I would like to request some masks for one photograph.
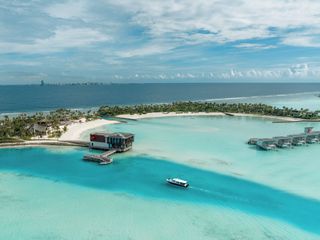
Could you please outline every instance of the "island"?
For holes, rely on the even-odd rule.
[[[32,143],[37,144],[41,143],[46,144],[71,144],[81,145],[80,138],[81,132],[108,124],[118,123],[122,120],[131,119],[133,120],[146,117],[176,116],[211,115],[246,116],[271,117],[283,121],[320,121],[319,111],[310,111],[307,109],[279,108],[263,104],[241,103],[192,102],[188,102],[177,102],[166,104],[145,104],[125,106],[102,106],[96,111],[90,110],[84,111],[64,109],[60,109],[47,113],[40,112],[32,115],[24,113],[14,117],[4,116],[0,121],[0,142],[1,146],[28,144]]]

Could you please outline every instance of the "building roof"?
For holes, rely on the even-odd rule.
[[[293,137],[291,136],[277,136],[272,138],[275,140],[280,140],[285,139],[283,140],[287,139],[291,139]]]
[[[320,134],[316,132],[310,132],[312,133],[307,133],[306,136],[318,136]]]
[[[130,133],[117,132],[113,133],[101,132],[94,132],[96,133],[91,133],[91,135],[101,135],[105,137],[116,137],[126,139],[124,138],[129,138],[134,136],[134,134]]]
[[[262,139],[258,139],[258,141],[263,142],[271,142],[269,141],[273,142],[276,141],[274,139],[270,138],[260,138]]]
[[[37,124],[33,124],[32,129],[35,131],[46,133],[47,129],[48,131],[48,126],[44,125],[43,125],[36,123]]]
[[[290,137],[306,137],[306,134],[305,133],[301,133],[301,134],[287,135]]]

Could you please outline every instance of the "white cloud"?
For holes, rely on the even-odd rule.
[[[9,60],[2,60],[1,62],[0,60],[0,65],[14,66],[18,65],[23,66],[37,66],[41,65],[41,63],[37,61],[25,61],[11,60],[7,61]]]
[[[85,18],[87,15],[87,9],[86,2],[84,1],[72,1],[70,0],[62,3],[58,3],[51,5],[46,8],[45,7],[45,12],[51,16],[52,17],[66,19],[70,19]]]
[[[250,0],[227,1],[217,0],[186,0],[182,1],[168,0],[149,1],[141,0],[123,0],[113,1],[105,0],[110,4],[117,5],[132,15],[132,23],[145,27],[153,38],[168,38],[190,42],[213,42],[220,43],[231,42],[239,40],[260,39],[275,37],[284,38],[288,35],[288,31],[294,31],[297,37],[303,35],[307,28],[308,30],[318,28],[320,21],[320,17],[319,13],[320,5],[320,1],[306,0],[302,1],[294,0],[289,1],[285,0],[254,1]],[[298,43],[309,46],[311,42],[301,41]],[[284,41],[285,44],[292,45],[296,42]]]
[[[42,53],[57,52],[62,51],[69,48],[74,48],[87,47],[93,44],[110,40],[110,37],[97,31],[93,29],[87,28],[68,28],[62,27],[55,30],[52,35],[46,38],[35,39],[32,43],[18,43],[0,42],[0,53]]]
[[[320,77],[320,68],[316,66],[311,68],[307,63],[303,63],[297,64],[291,66],[285,67],[279,69],[273,68],[275,69],[251,69],[238,71],[233,69],[227,72],[220,73],[221,78],[230,79],[237,79],[235,78],[244,79],[250,78],[269,79],[267,80],[273,79],[277,79],[292,78],[296,79],[315,78]]]
[[[320,47],[320,41],[319,37],[311,36],[301,36],[297,35],[299,36],[289,36],[283,39],[283,44],[294,46],[307,47]]]
[[[262,50],[276,48],[276,46],[272,45],[261,44],[251,43],[243,43],[235,45],[235,47],[242,48],[244,48],[256,50]]]
[[[152,55],[157,54],[161,54],[166,52],[169,51],[174,48],[174,45],[158,43],[151,43],[141,47],[132,49],[124,50],[116,52],[116,55],[119,57],[124,58],[128,58],[135,57]]]
[[[150,74],[137,74],[123,76],[118,73],[114,79],[131,79],[138,78],[150,80],[174,80],[178,79],[187,80],[201,79],[202,81],[211,80],[217,80],[221,79],[232,80],[241,80],[246,81],[252,79],[264,79],[268,81],[271,80],[296,79],[314,79],[320,77],[320,66],[311,67],[306,63],[301,63],[281,68],[263,69],[257,69],[253,68],[244,70],[231,69],[227,71],[207,72],[189,72],[167,73],[162,72],[162,73],[157,72]]]

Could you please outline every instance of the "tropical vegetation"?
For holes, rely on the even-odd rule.
[[[34,137],[41,137],[45,135],[52,138],[56,138],[60,137],[63,132],[67,131],[67,125],[71,123],[72,121],[77,120],[84,118],[88,120],[96,119],[98,117],[95,112],[89,111],[85,112],[65,109],[59,109],[46,114],[42,112],[37,113],[33,115],[21,114],[15,117],[4,116],[4,118],[0,119],[0,142],[15,142],[23,140],[29,140]],[[40,128],[43,131],[39,131]]]
[[[204,102],[175,102],[170,104],[153,104],[143,105],[121,106],[104,106],[99,109],[97,113],[101,116],[114,116],[122,114],[143,114],[153,112],[205,112],[209,113],[212,112],[235,113],[255,114],[273,116],[289,117],[305,119],[319,119],[319,111],[310,111],[307,109],[302,109],[298,110],[291,108],[284,107],[280,108],[275,107],[264,104],[254,103],[226,103]]]
[[[175,102],[168,104],[147,104],[124,106],[102,106],[96,112],[90,110],[86,112],[75,110],[59,109],[46,114],[41,112],[33,115],[21,114],[15,117],[6,116],[0,120],[0,143],[16,142],[31,139],[35,137],[41,137],[44,135],[51,138],[59,138],[63,132],[67,131],[67,126],[73,121],[84,118],[88,121],[103,117],[114,117],[123,114],[144,114],[154,112],[175,112],[179,113],[188,112],[204,112],[208,113],[213,112],[234,113],[257,114],[261,115],[287,117],[299,118],[309,120],[320,120],[319,111],[310,111],[307,109],[301,109],[299,110],[285,107],[279,108],[263,104],[245,103],[226,103],[204,102]],[[46,128],[45,132],[39,131],[34,127],[38,125]]]

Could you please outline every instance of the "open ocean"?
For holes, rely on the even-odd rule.
[[[0,86],[0,114],[23,112],[31,112],[52,110],[58,108],[92,108],[104,105],[126,105],[146,103],[165,103],[177,101],[217,100],[222,102],[223,99],[237,101],[261,101],[256,97],[263,96],[276,96],[280,97],[284,95],[307,93],[310,92],[315,93],[320,92],[320,84],[314,83],[181,83],[177,84],[171,83],[165,83],[161,84],[121,84],[99,85],[49,85],[39,86],[35,85],[19,86]],[[268,103],[270,97],[265,99]],[[249,96],[254,98],[245,99]]]

